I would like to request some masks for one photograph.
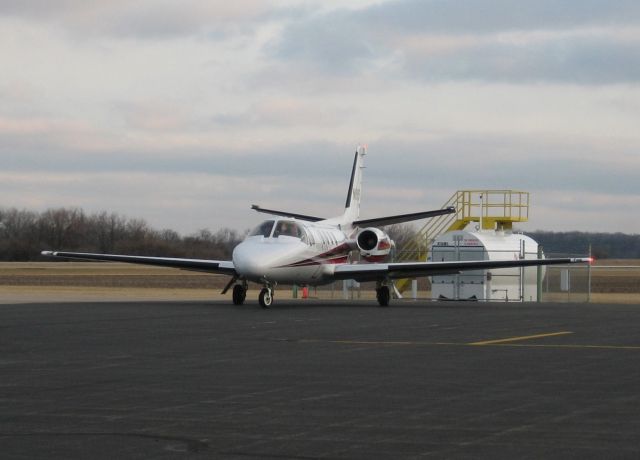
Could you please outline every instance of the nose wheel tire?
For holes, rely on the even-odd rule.
[[[272,305],[273,299],[273,293],[271,289],[267,288],[263,288],[260,293],[259,296],[259,302],[261,307],[264,308],[268,308]]]
[[[376,289],[376,294],[377,300],[379,304],[381,307],[385,307],[389,306],[390,298],[390,291],[388,287],[389,286],[382,286]]]
[[[234,305],[241,305],[244,303],[246,296],[246,289],[240,284],[236,284],[233,289],[232,297]]]

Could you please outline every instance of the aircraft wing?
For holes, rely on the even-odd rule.
[[[431,262],[385,263],[361,264],[343,264],[335,266],[334,278],[338,280],[343,279],[353,279],[357,281],[375,281],[379,280],[454,274],[469,270],[492,269],[549,265],[584,263],[591,263],[592,258],[551,258],[545,259],[502,260],[494,261],[483,260],[473,261]]]
[[[443,209],[406,214],[391,216],[360,220],[353,221],[353,226],[365,227],[370,226],[377,227],[396,224],[406,222],[442,215],[455,213],[456,211],[454,207],[449,207]]]
[[[131,263],[160,266],[177,268],[187,270],[215,273],[227,274],[233,276],[237,275],[232,261],[223,261],[200,259],[168,258],[109,254],[83,253],[56,251],[42,251],[41,255],[52,257],[56,257],[70,259],[107,261]]]

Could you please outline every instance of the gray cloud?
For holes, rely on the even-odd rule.
[[[375,151],[381,153],[368,157],[367,179],[375,184],[392,187],[397,185],[400,177],[403,184],[419,187],[423,184],[431,187],[451,190],[477,188],[497,188],[535,190],[577,191],[620,195],[637,194],[637,170],[629,166],[637,156],[633,147],[604,150],[591,144],[589,140],[575,141],[548,140],[530,136],[515,136],[467,135],[459,134],[455,136],[417,142],[406,142],[401,139],[383,139],[375,143]],[[611,159],[619,156],[627,160],[622,166]],[[394,161],[389,161],[389,152],[393,152]]]
[[[86,2],[79,0],[59,0],[55,1],[45,0],[32,0],[27,2],[19,0],[5,0],[0,3],[0,13],[4,15],[8,15],[32,17],[45,17],[58,14],[67,10],[72,9],[81,8]]]
[[[284,178],[294,176],[312,176],[318,174],[323,177],[347,175],[352,160],[349,151],[328,143],[314,143],[281,145],[243,151],[200,151],[159,153],[155,152],[108,151],[103,153],[89,153],[64,149],[54,150],[49,147],[44,155],[45,146],[23,145],[18,149],[16,143],[3,143],[4,147],[0,151],[0,168],[5,171],[20,172],[38,171],[43,172],[72,172],[76,173],[115,172],[192,173],[217,174],[222,173],[231,176],[269,176],[277,178]]]
[[[361,24],[352,12],[339,10],[320,16],[313,16],[306,20],[293,22],[286,29],[276,43],[272,45],[270,51],[274,57],[282,59],[289,59],[309,62],[330,72],[339,74],[357,71],[357,65],[363,61],[375,58],[377,46],[368,37],[366,24]]]
[[[623,42],[612,40],[598,40],[590,39],[570,39],[523,45],[517,44],[489,44],[470,47],[447,54],[420,56],[407,56],[405,68],[413,77],[426,80],[470,80],[501,81],[519,83],[542,82],[557,82],[577,84],[602,84],[631,83],[640,81],[640,42]]]
[[[256,150],[205,152],[136,153],[118,152],[89,155],[78,152],[16,152],[12,156],[0,150],[0,171],[12,180],[3,182],[4,206],[35,206],[27,200],[37,197],[37,206],[79,205],[91,210],[107,209],[150,219],[155,225],[174,228],[187,232],[203,227],[229,225],[241,229],[251,226],[262,218],[247,208],[252,203],[329,216],[340,213],[352,160],[352,147],[327,142],[323,144],[287,144]],[[461,189],[517,189],[531,192],[536,211],[535,228],[563,229],[584,227],[585,222],[573,220],[580,209],[615,216],[637,203],[637,161],[632,148],[597,147],[588,141],[545,140],[529,136],[457,135],[433,140],[409,141],[396,138],[379,139],[367,155],[362,216],[407,212],[440,206],[455,191]],[[567,213],[565,220],[558,223],[543,219],[561,210]],[[624,209],[616,209],[611,205],[622,201],[630,204]],[[626,231],[640,231],[632,224]],[[591,202],[589,197],[598,197],[599,202]]]
[[[630,161],[621,166],[610,158],[617,157],[632,159],[636,155],[633,147],[602,150],[586,140],[573,142],[545,140],[528,136],[517,137],[481,135],[475,136],[457,135],[440,139],[409,142],[394,138],[380,139],[367,159],[367,183],[377,187],[405,187],[420,188],[426,186],[454,190],[469,188],[522,188],[526,190],[575,190],[623,195],[637,193],[637,170],[629,167]],[[232,151],[146,152],[117,151],[94,154],[65,150],[45,155],[31,146],[10,153],[6,147],[0,153],[0,166],[3,171],[20,173],[34,171],[54,173],[149,173],[202,174],[249,178],[268,177],[276,184],[303,176],[309,186],[332,183],[338,186],[347,180],[351,159],[351,149],[342,145],[326,142],[275,145],[256,150]],[[325,191],[311,188],[305,196],[321,198]]]
[[[634,127],[640,105],[640,30],[636,2],[463,0],[457,1],[393,1],[353,10],[336,0],[337,9],[327,12],[327,5],[282,9],[257,0],[252,3],[160,0],[62,1],[0,2],[1,34],[6,67],[0,78],[0,185],[5,206],[34,207],[78,205],[149,217],[158,225],[189,230],[218,223],[243,228],[262,218],[247,209],[251,202],[323,215],[339,213],[357,140],[369,141],[363,215],[410,211],[440,205],[454,190],[479,187],[524,189],[545,200],[539,207],[544,216],[566,214],[561,226],[604,225],[613,230],[640,231],[637,223],[627,228],[627,210],[637,207],[638,135]],[[571,210],[591,210],[590,220],[575,220]],[[618,218],[593,220],[593,215],[614,210]],[[537,226],[550,228],[550,219]]]
[[[398,31],[428,33],[488,33],[515,30],[563,29],[567,28],[603,25],[635,25],[640,19],[640,3],[634,0],[547,0],[525,1],[501,0],[458,0],[454,2],[446,0],[397,0],[370,7],[354,14],[374,28],[391,29]]]
[[[453,2],[441,0],[400,0],[356,10],[339,10],[303,18],[290,24],[269,50],[274,58],[318,69],[329,74],[362,74],[377,61],[392,62],[391,71],[397,77],[400,68],[410,77],[434,81],[461,80],[494,80],[525,83],[543,81],[582,84],[604,84],[640,81],[640,56],[638,38],[622,39],[615,36],[617,26],[640,27],[640,3],[632,0],[604,1],[593,0],[560,2],[553,0],[518,2],[507,0],[465,0]],[[509,37],[509,33],[530,34]],[[450,42],[439,48],[441,41]]]
[[[635,0],[544,0],[528,1],[496,0],[402,0],[386,1],[359,9],[339,9],[323,14],[314,14],[314,8],[294,7],[273,8],[269,2],[261,0],[238,0],[231,2],[211,4],[190,0],[180,2],[147,0],[134,2],[123,0],[96,1],[88,2],[81,0],[5,0],[0,3],[0,15],[55,21],[74,27],[96,28],[129,35],[156,36],[193,33],[204,28],[249,22],[271,18],[292,18],[292,37],[299,35],[294,30],[307,28],[315,41],[320,36],[331,43],[333,32],[337,41],[344,46],[348,37],[357,43],[361,25],[375,32],[387,33],[391,30],[407,33],[483,33],[510,30],[562,29],[576,27],[635,25],[640,18],[640,4]]]
[[[161,39],[185,36],[203,36],[216,39],[237,33],[250,33],[257,22],[265,20],[269,14],[269,3],[258,0],[241,0],[224,3],[211,3],[187,0],[181,2],[145,0],[134,2],[122,0],[98,1],[88,2],[80,0],[58,0],[54,1],[36,0],[27,2],[12,0],[0,2],[0,16],[25,18],[58,25],[67,30],[83,36],[107,36],[115,38]]]

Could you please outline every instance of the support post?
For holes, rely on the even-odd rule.
[[[524,302],[525,296],[525,268],[520,266],[520,287],[519,285],[520,302]],[[520,251],[520,259],[523,260],[526,258],[525,240],[521,240],[520,243],[521,246]]]
[[[537,301],[538,303],[542,302],[542,266],[538,266],[537,269]],[[537,256],[538,259],[542,259],[543,251],[543,247],[540,245],[538,245]]]
[[[480,211],[479,222],[480,232],[484,231],[483,224],[484,204],[484,200],[483,193],[480,193]]]
[[[587,267],[588,271],[588,282],[587,291],[588,289],[587,296],[587,302],[590,303],[591,299],[591,277],[592,273],[591,272],[591,268],[592,262],[590,261]],[[589,257],[591,261],[592,259],[592,246],[593,245],[589,244]]]

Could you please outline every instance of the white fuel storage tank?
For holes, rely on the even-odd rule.
[[[518,301],[537,301],[537,267],[515,268],[467,271],[454,275],[433,276],[431,280],[432,284],[432,298],[438,300]],[[431,246],[429,260],[436,261],[503,260],[534,259],[538,258],[538,243],[526,235],[508,232],[487,230],[474,232],[462,230],[446,233],[436,238]]]

